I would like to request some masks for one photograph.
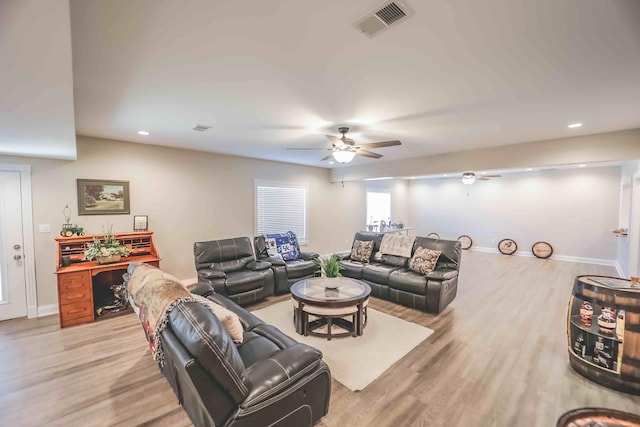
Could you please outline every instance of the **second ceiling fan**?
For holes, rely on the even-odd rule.
[[[327,160],[333,156],[336,161],[344,164],[350,162],[357,155],[376,159],[384,157],[380,154],[365,149],[389,147],[401,145],[401,142],[397,140],[368,143],[360,144],[356,144],[354,140],[346,137],[346,133],[349,131],[349,127],[341,127],[337,130],[342,134],[342,138],[330,135],[324,135],[332,142],[332,148],[288,148],[288,150],[328,150],[332,152],[321,160]]]
[[[439,178],[442,180],[447,180],[460,179],[462,183],[466,185],[470,185],[478,181],[484,181],[489,180],[492,178],[498,178],[502,175],[484,175],[478,176],[473,172],[464,172],[461,176],[455,177],[449,177]]]

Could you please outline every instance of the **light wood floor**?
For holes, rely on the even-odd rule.
[[[560,415],[570,409],[587,406],[601,406],[640,414],[640,397],[616,392],[594,384],[573,372],[568,364],[565,315],[573,278],[579,274],[616,274],[610,267],[473,252],[464,252],[458,297],[442,314],[434,316],[380,300],[373,300],[370,307],[431,328],[436,332],[363,391],[353,393],[334,380],[329,414],[321,422],[320,426],[553,426]],[[14,426],[57,425],[127,425],[182,426],[191,424],[152,359],[135,314],[106,321],[59,330],[56,315],[35,320],[19,319],[0,323],[0,425]],[[258,308],[282,300],[286,296],[272,298],[251,308]]]

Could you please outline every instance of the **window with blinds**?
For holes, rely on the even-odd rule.
[[[307,193],[308,189],[306,185],[296,185],[279,183],[256,181],[255,185],[256,203],[256,234],[281,233],[289,231],[294,232],[301,243],[308,241],[307,230]]]

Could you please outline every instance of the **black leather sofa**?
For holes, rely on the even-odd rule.
[[[211,288],[200,282],[195,290],[202,294],[210,294],[207,298],[237,313],[244,330],[243,344],[235,344],[218,319],[208,308],[196,302],[185,302],[175,307],[168,316],[168,324],[160,336],[164,352],[164,364],[162,371],[195,426],[311,426],[328,413],[331,387],[330,372],[319,350],[295,341],[272,326],[264,323],[258,318],[222,295],[213,293]]]
[[[342,276],[363,280],[371,286],[372,290],[371,295],[398,303],[409,307],[416,308],[433,313],[440,313],[456,297],[461,255],[460,242],[416,236],[411,252],[413,256],[418,247],[442,251],[433,272],[426,274],[416,273],[408,268],[409,258],[391,255],[379,255],[377,260],[375,253],[379,252],[383,234],[370,232],[357,232],[354,237],[354,241],[374,241],[374,247],[369,262],[354,261],[350,257],[350,252],[341,253]]]
[[[256,260],[253,251],[252,243],[248,237],[239,237],[235,238],[194,243],[194,250],[195,264],[199,281],[211,285],[216,293],[224,295],[240,305],[247,305],[274,294],[274,275],[270,262]]]
[[[300,258],[293,260],[283,260],[279,258],[272,257],[268,254],[265,242],[265,236],[261,235],[254,238],[254,243],[256,256],[259,261],[263,261],[270,262],[274,273],[275,287],[275,293],[278,294],[288,293],[292,285],[296,282],[303,279],[320,275],[320,267],[314,260],[320,256],[314,252],[305,252],[301,251],[296,238],[295,243]]]

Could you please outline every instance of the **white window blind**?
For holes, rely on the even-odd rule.
[[[256,215],[257,219],[256,224],[257,235],[272,233],[280,233],[290,231],[294,232],[300,242],[307,241],[307,229],[306,225],[307,205],[307,186],[303,185],[293,185],[273,183],[264,183],[256,182]]]

